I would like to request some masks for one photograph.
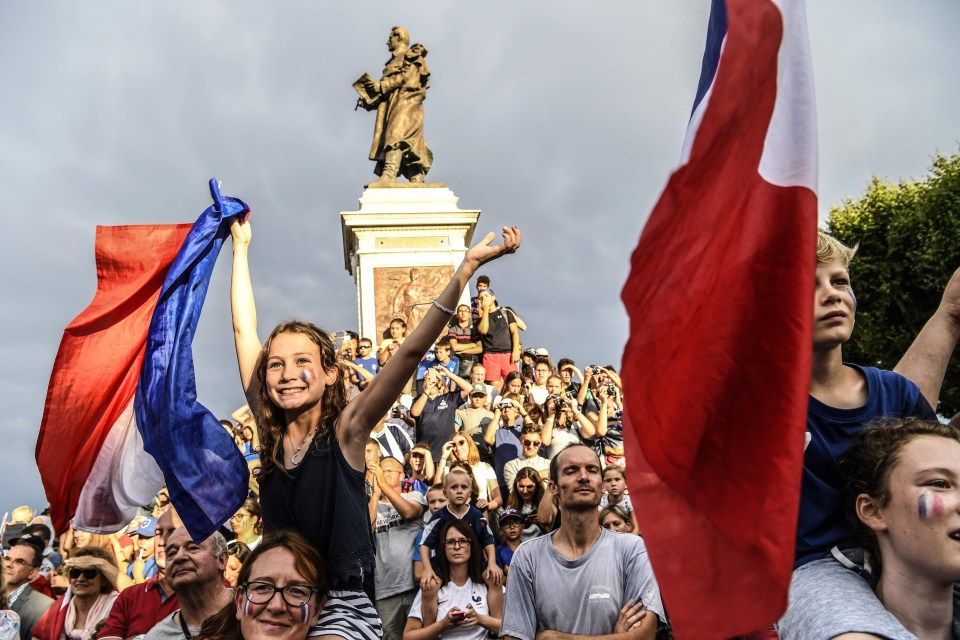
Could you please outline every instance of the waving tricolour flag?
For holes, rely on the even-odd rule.
[[[678,637],[696,639],[727,638],[769,625],[784,611],[792,565],[810,372],[816,223],[816,128],[812,73],[802,0],[713,0],[699,87],[680,162],[642,231],[622,296],[630,316],[630,334],[623,361],[628,477],[637,515]]]
[[[35,454],[56,530],[64,530],[72,517],[76,528],[103,533],[120,530],[166,483],[174,505],[194,539],[206,538],[234,513],[246,496],[248,472],[243,456],[217,419],[197,401],[191,345],[214,263],[234,217],[247,215],[250,209],[240,200],[221,196],[215,180],[209,182],[214,202],[193,225],[141,225],[97,228],[96,251],[98,286],[93,302],[66,328],[51,376]]]

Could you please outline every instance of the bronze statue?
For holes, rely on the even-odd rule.
[[[369,157],[376,162],[375,171],[379,178],[367,186],[375,187],[397,182],[398,175],[404,176],[412,183],[422,183],[432,163],[432,153],[423,139],[423,104],[428,86],[429,72],[425,59],[428,50],[418,43],[411,46],[407,29],[397,26],[391,30],[387,45],[393,55],[385,65],[381,79],[378,83],[366,73],[352,85],[360,95],[356,106],[377,111],[374,135]]]

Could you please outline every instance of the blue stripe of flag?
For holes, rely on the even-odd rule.
[[[712,84],[715,78],[720,59],[722,44],[727,32],[728,20],[726,0],[713,0],[708,23],[706,42],[702,63],[701,73],[698,85],[696,96],[691,113],[695,112]]]
[[[150,325],[143,364],[135,398],[135,413],[145,450],[154,457],[163,473],[172,502],[192,538],[197,541],[207,538],[235,513],[247,495],[248,471],[243,455],[215,416],[197,401],[195,373],[191,346],[215,262],[234,217],[247,215],[250,209],[239,199],[221,196],[215,180],[210,180],[214,205],[205,210],[189,232],[166,277]]]

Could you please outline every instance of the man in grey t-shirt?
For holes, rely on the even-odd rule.
[[[551,631],[580,636],[610,636],[633,640],[653,640],[659,624],[667,624],[658,587],[642,539],[632,534],[610,532],[599,527],[596,513],[602,494],[602,479],[599,459],[590,448],[580,445],[572,445],[555,456],[550,467],[550,490],[559,500],[562,524],[554,533],[522,543],[514,554],[511,564],[501,628],[501,636],[521,640],[534,640],[539,632]]]
[[[371,498],[371,517],[374,521],[374,531],[376,539],[375,606],[383,624],[384,640],[401,640],[406,619],[417,591],[411,568],[414,547],[417,536],[424,526],[422,515],[426,507],[426,498],[416,491],[401,494],[401,485],[404,470],[403,465],[397,458],[386,457],[369,470],[373,478],[373,494]]]

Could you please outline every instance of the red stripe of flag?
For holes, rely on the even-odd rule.
[[[148,328],[164,278],[191,224],[97,227],[96,256],[98,286],[93,302],[65,328],[50,380],[36,450],[36,457],[56,531],[65,530],[76,509],[81,492],[110,429],[133,398],[139,376]]]
[[[687,163],[673,174],[643,230],[622,296],[630,317],[630,334],[623,361],[629,487],[660,587],[678,638],[696,639],[727,638],[769,625],[783,613],[792,566],[810,371],[813,273],[815,261],[816,195],[810,188],[776,186],[763,179],[758,170],[765,142],[777,95],[778,55],[784,27],[777,6],[766,0],[727,1],[728,31],[714,85]]]

